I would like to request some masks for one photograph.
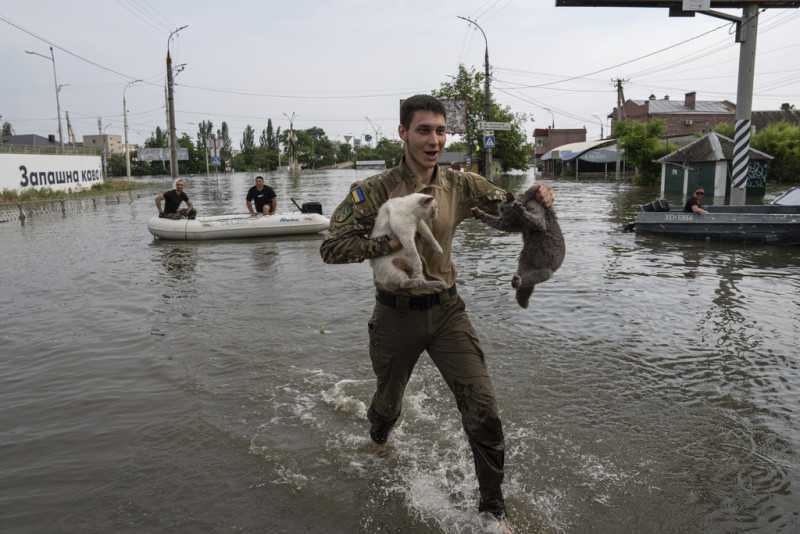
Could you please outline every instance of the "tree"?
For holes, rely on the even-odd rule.
[[[232,143],[227,124],[224,120],[217,132],[217,136],[220,140],[221,144],[220,154],[223,170],[225,167],[227,162],[232,156]]]
[[[8,122],[4,122],[2,125],[2,129],[0,133],[0,136],[9,136],[13,135],[13,130],[12,125]]]
[[[798,179],[796,170],[800,165],[800,125],[793,125],[781,120],[781,122],[767,125],[764,129],[751,135],[750,147],[774,157],[768,164],[768,180],[781,183],[797,183]],[[734,124],[720,124],[714,128],[714,131],[731,139],[734,139]]]
[[[155,132],[152,133],[150,137],[146,139],[144,143],[144,147],[149,148],[168,148],[167,136],[167,132],[163,130],[157,125]]]
[[[484,75],[473,68],[468,70],[462,63],[451,82],[443,82],[438,90],[432,91],[432,95],[441,99],[464,99],[467,103],[467,131],[465,138],[468,156],[472,156],[474,144],[483,140],[483,131],[478,129],[478,122],[485,120],[485,106]],[[490,95],[490,113],[492,121],[512,123],[512,129],[508,131],[495,131],[496,146],[493,150],[493,158],[502,160],[502,167],[505,172],[511,169],[527,170],[528,166],[528,157],[530,153],[530,147],[526,142],[524,124],[527,118],[524,114],[514,114],[509,106],[500,107]]]
[[[253,156],[255,149],[254,129],[249,125],[247,125],[243,133],[242,140],[240,144],[241,151],[244,156],[244,161],[246,166],[251,165]]]
[[[636,173],[633,182],[637,185],[656,185],[660,179],[660,165],[653,161],[674,150],[675,146],[662,147],[659,142],[666,128],[666,122],[662,120],[655,120],[646,125],[637,121],[627,120],[620,120],[615,123],[614,132],[611,137],[619,139],[619,148],[624,151],[625,161],[634,166]]]

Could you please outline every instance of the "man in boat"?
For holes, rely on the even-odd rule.
[[[701,207],[701,201],[704,195],[704,188],[701,186],[697,186],[694,191],[693,196],[686,201],[684,208],[684,212],[699,214],[708,214],[708,211],[707,211]]]
[[[276,195],[273,189],[269,186],[264,184],[264,178],[258,175],[255,179],[255,185],[249,189],[246,199],[246,205],[252,216],[257,216],[258,214],[269,215],[274,215],[277,205]],[[255,205],[254,209],[251,202]]]
[[[166,192],[156,197],[155,201],[160,217],[175,220],[183,218],[191,219],[195,219],[197,213],[187,195],[184,191],[184,181],[179,179],[175,184],[175,189]],[[179,209],[182,202],[186,202],[187,208]],[[163,211],[161,204],[164,200],[164,204]]]
[[[399,137],[404,141],[405,151],[399,166],[351,185],[350,193],[334,212],[320,250],[325,263],[354,263],[388,254],[403,247],[396,236],[369,238],[378,210],[386,200],[417,192],[432,195],[438,203],[439,216],[430,221],[431,231],[445,252],[439,255],[426,241],[418,240],[425,279],[443,281],[447,290],[411,289],[399,292],[377,286],[375,307],[369,323],[369,352],[378,383],[368,411],[371,438],[382,451],[400,414],[405,388],[421,353],[426,351],[439,370],[454,396],[473,455],[480,493],[478,510],[484,520],[498,525],[504,533],[510,533],[501,486],[504,476],[504,436],[492,385],[481,346],[455,285],[457,270],[450,256],[455,229],[460,222],[471,217],[471,208],[477,207],[494,214],[507,193],[480,175],[437,166],[446,142],[446,109],[440,101],[428,95],[416,95],[404,101],[400,111]],[[533,186],[542,205],[550,207],[554,199],[549,186],[540,183]]]

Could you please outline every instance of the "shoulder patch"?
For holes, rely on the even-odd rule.
[[[336,211],[333,215],[335,222],[341,223],[347,220],[353,213],[352,206],[348,203],[343,203]]]
[[[365,200],[365,198],[363,192],[362,192],[360,187],[358,187],[351,191],[351,192],[354,202],[359,203]]]

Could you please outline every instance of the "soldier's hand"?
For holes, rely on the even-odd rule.
[[[393,252],[396,251],[400,250],[404,247],[400,241],[397,237],[398,236],[394,236],[389,239],[389,244]]]
[[[551,207],[554,202],[554,196],[551,189],[549,185],[543,182],[538,182],[529,188],[536,191],[536,198],[543,207],[547,208]]]

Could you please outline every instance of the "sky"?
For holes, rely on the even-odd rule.
[[[53,66],[55,62],[64,142],[68,142],[67,113],[76,138],[101,133],[124,135],[123,98],[127,104],[129,143],[142,144],[159,127],[166,128],[165,86],[167,49],[180,72],[176,74],[174,95],[177,132],[196,138],[200,121],[212,121],[215,132],[225,120],[236,149],[248,124],[255,130],[256,142],[271,118],[274,129],[302,128],[321,127],[332,141],[368,135],[396,139],[400,99],[437,89],[457,73],[459,63],[482,72],[487,42],[493,95],[497,102],[527,116],[526,133],[530,142],[534,128],[586,128],[588,141],[608,134],[617,96],[613,80],[622,80],[625,99],[645,100],[652,94],[682,101],[686,93],[695,91],[697,100],[736,101],[739,50],[730,21],[710,16],[670,17],[666,8],[555,7],[555,0],[298,0],[232,0],[228,2],[132,0],[101,0],[27,1],[0,0],[0,122],[10,122],[16,134],[59,135]],[[777,110],[784,102],[800,107],[800,9],[772,9],[760,11],[752,110]],[[741,16],[741,9],[717,9],[729,15]],[[474,26],[459,16],[475,21],[487,38]]]

